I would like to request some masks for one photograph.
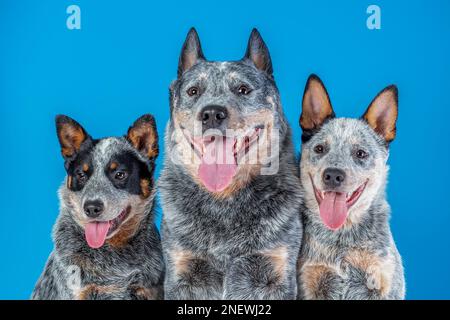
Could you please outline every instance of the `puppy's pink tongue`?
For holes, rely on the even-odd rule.
[[[344,223],[347,217],[348,211],[346,200],[346,195],[343,193],[329,192],[325,192],[324,197],[320,204],[319,208],[320,212],[320,216],[322,220],[327,227],[332,230],[336,230],[340,228]]]
[[[234,139],[223,137],[216,137],[213,141],[205,144],[205,151],[202,157],[202,161],[198,169],[198,177],[207,189],[212,192],[220,192],[227,188],[227,187],[231,182],[237,170],[237,166],[234,154]]]
[[[85,234],[86,240],[89,246],[92,248],[96,249],[101,247],[104,243],[110,226],[110,222],[89,222],[85,227]]]

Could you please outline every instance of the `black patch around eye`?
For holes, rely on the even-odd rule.
[[[69,177],[67,186],[70,190],[75,191],[81,191],[91,176],[94,170],[92,163],[92,151],[97,141],[93,141],[90,145],[80,149],[80,151],[70,160],[66,161],[65,165],[67,174]]]
[[[154,163],[145,163],[138,159],[136,155],[131,152],[123,152],[113,157],[108,165],[105,169],[105,174],[114,186],[118,189],[125,190],[131,194],[135,194],[137,195],[142,194],[142,185],[141,181],[144,179],[148,181],[148,187],[153,189],[152,178],[154,167]],[[125,173],[125,178],[121,179],[117,179],[117,172]]]

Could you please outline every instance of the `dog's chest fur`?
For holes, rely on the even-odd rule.
[[[400,257],[394,243],[388,224],[389,206],[383,201],[370,207],[369,212],[359,224],[337,232],[326,229],[320,222],[308,220],[308,215],[304,213],[304,235],[300,257],[298,263],[299,298],[306,299],[400,299],[404,297],[403,270]]]
[[[158,235],[151,219],[151,214],[145,217],[135,235],[127,241],[119,245],[107,244],[98,249],[89,248],[85,241],[83,231],[74,221],[68,211],[62,209],[60,216],[55,226],[53,235],[55,243],[55,248],[48,261],[47,265],[34,293],[35,297],[43,297],[49,299],[123,299],[150,298],[154,299],[162,297],[162,291],[158,288],[162,283],[164,269]],[[154,288],[153,292],[147,292],[144,298],[143,289]],[[143,297],[137,297],[140,293]]]
[[[257,176],[244,188],[227,198],[216,198],[197,185],[182,169],[169,164],[170,168],[165,169],[159,183],[163,200],[164,214],[163,238],[169,239],[172,245],[179,245],[193,250],[210,254],[218,258],[247,254],[264,248],[279,241],[287,240],[290,235],[285,229],[288,225],[295,225],[298,219],[291,209],[299,207],[300,201],[299,182],[293,165],[282,168],[278,174],[273,176]],[[183,188],[178,187],[183,184]]]

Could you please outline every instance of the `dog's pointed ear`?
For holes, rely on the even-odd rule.
[[[396,132],[396,123],[398,115],[398,88],[394,85],[390,85],[381,91],[373,100],[362,117],[374,131],[384,138],[387,143],[391,142],[395,138]]]
[[[153,159],[157,157],[159,152],[158,145],[158,136],[157,132],[156,123],[152,115],[146,114],[136,120],[133,124],[128,130],[126,138],[140,154],[149,159]]]
[[[195,28],[191,28],[188,33],[185,41],[183,45],[179,59],[178,71],[177,75],[179,79],[183,73],[188,70],[193,66],[200,60],[205,60],[202,50],[199,37],[197,32]]]
[[[260,34],[256,28],[254,28],[251,33],[249,38],[244,60],[248,59],[248,60],[252,61],[256,68],[265,72],[271,77],[273,73],[273,69],[270,54],[268,49]]]
[[[90,138],[88,134],[80,124],[71,118],[67,116],[63,115],[57,115],[55,119],[57,134],[61,148],[61,152],[65,160],[73,156],[79,151],[83,143]]]
[[[302,111],[300,119],[300,125],[303,131],[304,138],[306,133],[311,133],[320,128],[327,119],[334,118],[335,116],[328,94],[324,85],[318,76],[312,74],[308,79],[305,88],[302,103]]]

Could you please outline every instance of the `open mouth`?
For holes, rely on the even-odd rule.
[[[368,179],[354,191],[350,193],[346,193],[330,191],[322,191],[317,188],[310,173],[310,177],[316,199],[319,205],[320,216],[324,224],[331,230],[337,230],[344,224],[347,217],[349,209],[356,203],[365,189]]]
[[[195,153],[201,161],[197,173],[198,177],[206,188],[212,192],[220,192],[226,189],[230,184],[237,171],[238,166],[256,143],[261,135],[262,130],[265,128],[262,124],[254,127],[242,135],[237,136],[215,135],[210,135],[199,137],[193,137],[187,130],[183,129],[183,133],[188,142]]]
[[[91,221],[85,225],[85,237],[87,242],[90,247],[96,249],[101,247],[104,243],[107,238],[112,236],[118,229],[121,224],[126,220],[129,215],[131,210],[131,206],[127,206],[117,217],[111,220],[107,221]]]

